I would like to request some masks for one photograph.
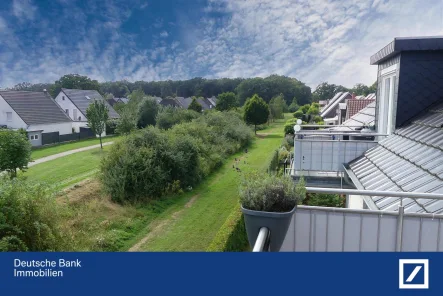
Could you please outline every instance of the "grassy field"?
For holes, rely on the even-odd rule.
[[[38,148],[32,151],[31,158],[34,160],[44,157],[56,154],[67,151],[85,147],[100,144],[99,138],[92,138],[94,139],[89,139],[78,141],[67,143],[60,144],[53,146],[48,147]],[[110,136],[102,139],[103,143],[114,141],[120,138],[115,136],[114,136]]]
[[[28,169],[24,174],[30,181],[40,181],[55,185],[59,188],[67,187],[91,176],[97,171],[101,158],[110,146],[103,147],[103,151],[99,148],[73,154],[36,165]]]
[[[264,130],[259,131],[257,136],[248,149],[248,153],[240,152],[227,159],[223,166],[191,191],[175,196],[169,196],[146,205],[135,206],[131,205],[119,205],[110,201],[109,197],[102,193],[100,183],[94,179],[75,186],[63,192],[58,200],[66,205],[65,222],[63,226],[70,237],[73,244],[69,250],[116,251],[205,251],[238,202],[237,185],[241,174],[233,168],[235,158],[240,159],[238,166],[242,172],[253,169],[265,170],[273,150],[279,147],[283,138],[284,119],[273,123]],[[31,179],[55,183],[59,182],[64,187],[71,185],[88,176],[92,176],[97,170],[102,153],[98,148],[90,151],[78,153],[32,167],[26,174]]]
[[[265,170],[272,151],[279,147],[283,138],[284,119],[276,122],[266,129],[258,132],[258,136],[248,150],[247,154],[242,152],[230,157],[222,167],[196,188],[180,197],[180,206],[174,206],[175,210],[170,210],[162,215],[162,220],[157,219],[147,227],[143,237],[139,235],[140,242],[131,250],[152,251],[205,251],[218,231],[234,208],[238,203],[238,182],[241,174],[232,168],[236,158],[240,158],[239,167],[242,172],[254,169]]]

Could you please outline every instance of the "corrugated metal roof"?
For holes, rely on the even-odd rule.
[[[0,91],[0,94],[4,99],[26,124],[30,125],[35,124],[45,124],[72,121],[52,98],[51,98],[49,94],[42,92],[16,91]]]
[[[364,189],[377,190],[414,192],[443,193],[443,132],[441,126],[443,122],[443,104],[433,108],[424,114],[418,117],[409,125],[396,130],[394,134],[379,142],[378,146],[366,151],[362,157],[349,163],[350,168]],[[443,213],[443,200],[414,199],[403,199],[403,204],[406,212],[435,213]],[[396,211],[400,203],[400,198],[386,197],[373,198],[376,207],[381,210]]]
[[[332,99],[328,105],[323,108],[320,114],[320,116],[324,118],[331,114],[335,107],[336,108],[337,107],[339,103],[343,103],[346,99],[350,99],[351,95],[349,92],[344,92],[346,93],[342,93],[337,99],[337,95]],[[334,114],[331,115],[335,115],[335,112]]]
[[[68,89],[62,88],[62,90],[66,95],[83,114],[86,115],[86,111],[90,103],[94,100],[103,100],[107,106],[109,110],[109,118],[119,118],[118,114],[106,100],[95,90],[88,90]]]

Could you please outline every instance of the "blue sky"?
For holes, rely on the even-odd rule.
[[[443,35],[443,2],[439,0],[390,1],[386,0],[343,0],[337,1],[315,0],[306,1],[286,0],[117,0],[97,1],[63,0],[1,0],[0,8],[0,87],[8,87],[20,82],[52,82],[64,74],[75,73],[89,76],[100,81],[110,81],[125,79],[132,81],[143,80],[188,79],[196,76],[209,78],[232,77],[262,77],[272,74],[286,75],[298,78],[312,87],[323,81],[351,86],[359,82],[370,84],[376,79],[376,66],[369,66],[369,57],[397,36]]]

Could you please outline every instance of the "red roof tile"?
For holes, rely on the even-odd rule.
[[[369,104],[373,102],[374,102],[374,100],[362,99],[352,99],[347,101],[347,109],[346,120],[348,119],[357,113],[364,108]]]

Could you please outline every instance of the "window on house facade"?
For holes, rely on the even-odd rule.
[[[77,109],[73,109],[73,118],[76,119],[77,117]]]
[[[30,138],[32,140],[38,140],[39,138],[39,136],[37,135],[31,135]]]
[[[7,121],[9,122],[12,121],[12,112],[6,112]]]
[[[62,100],[65,100],[65,96],[62,96]]]
[[[394,105],[394,96],[396,85],[396,73],[397,65],[394,65],[383,71],[382,72],[380,77],[381,81],[381,100],[379,101],[380,105],[379,104],[378,132],[383,133],[390,134],[394,131],[395,127],[394,116],[395,116]]]
[[[65,112],[68,116],[69,114],[69,109],[65,109]]]

